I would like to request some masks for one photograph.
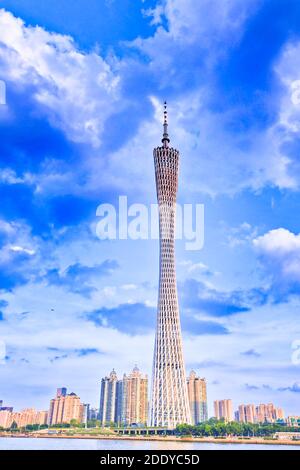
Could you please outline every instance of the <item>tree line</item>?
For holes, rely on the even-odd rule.
[[[213,418],[206,422],[200,423],[197,425],[192,425],[182,424],[177,426],[175,433],[180,436],[217,437],[237,436],[246,437],[265,437],[274,435],[277,432],[299,432],[300,436],[300,429],[296,427],[290,427],[286,425],[278,423],[266,423],[258,424],[237,422],[235,421],[226,423],[223,419],[219,421]]]

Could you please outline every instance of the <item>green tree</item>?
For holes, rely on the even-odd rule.
[[[282,423],[267,423],[259,424],[247,423],[231,422],[227,423],[223,420],[217,420],[214,418],[210,418],[207,422],[198,424],[194,426],[192,426],[185,424],[181,424],[177,426],[175,433],[180,436],[192,435],[193,436],[202,436],[209,437],[207,436],[222,437],[231,435],[236,436],[253,437],[251,436],[266,437],[272,437],[277,431],[290,432],[296,432],[300,429],[293,427],[289,427]]]

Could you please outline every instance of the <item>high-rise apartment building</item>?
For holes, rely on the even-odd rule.
[[[132,424],[146,424],[148,415],[148,378],[141,373],[136,366],[129,375],[124,374],[123,379],[119,381],[114,369],[109,377],[105,377],[101,382],[100,407],[100,420],[102,425],[106,426],[112,423],[119,425],[128,426]]]
[[[156,334],[155,338],[152,383],[151,413],[150,422],[151,426],[165,426],[169,428],[175,428],[178,423],[191,423],[190,409],[189,405],[184,361],[177,291],[175,260],[175,240],[176,202],[178,185],[179,151],[169,146],[170,141],[168,131],[167,111],[165,102],[163,145],[154,149],[154,159],[157,195],[159,210],[160,256],[159,290],[158,301]]]
[[[225,399],[223,400],[218,400],[214,401],[214,408],[215,416],[218,420],[223,419],[227,422],[229,422],[233,421],[233,413],[232,400],[230,399]]]
[[[19,412],[13,412],[11,407],[10,409],[0,411],[0,427],[6,428],[10,428],[14,422],[18,428],[23,428],[30,425],[47,425],[48,411],[38,411],[33,408],[23,410]]]
[[[300,427],[300,416],[288,416],[286,421],[288,426],[296,427]]]
[[[7,410],[3,410],[1,411],[0,412],[0,428],[7,429],[12,425],[12,412]]]
[[[118,426],[125,425],[126,425],[126,422],[124,416],[124,411],[126,404],[125,399],[126,397],[124,393],[124,384],[127,377],[125,373],[122,380],[118,380],[116,388],[116,417],[115,421]]]
[[[257,422],[260,423],[268,422],[272,422],[273,418],[272,414],[273,408],[272,404],[267,404],[269,405],[263,404],[261,404],[256,407],[256,412]]]
[[[100,421],[102,426],[108,425],[117,421],[116,417],[117,395],[117,385],[118,379],[115,370],[113,370],[108,377],[103,378],[101,382],[100,405]]]
[[[284,412],[282,408],[276,408],[272,402],[268,404],[261,404],[257,406],[251,404],[247,405],[243,404],[238,407],[238,419],[240,422],[259,423],[272,423],[278,421],[284,421]]]
[[[207,391],[206,382],[205,378],[201,378],[197,376],[195,371],[191,371],[187,381],[188,394],[190,407],[192,424],[197,424],[202,422],[207,421],[208,417],[207,412]]]
[[[249,423],[255,423],[256,421],[256,414],[255,405],[251,404],[247,405],[243,404],[238,407],[238,414],[239,420],[240,422]]]
[[[283,421],[285,418],[285,414],[283,409],[281,408],[275,408],[274,413],[274,420],[276,421],[278,420]]]
[[[138,424],[147,424],[148,414],[148,377],[141,374],[140,370],[136,366],[129,376],[124,376],[122,390],[122,407],[121,420],[124,425]]]
[[[274,404],[273,403],[270,403],[266,404],[259,404],[256,408],[256,422],[261,423],[265,423],[263,422],[270,423],[275,422],[275,421],[284,419],[284,411],[280,408],[276,408]]]
[[[50,401],[50,405],[48,417],[48,424],[51,425],[61,424],[66,423],[70,423],[73,419],[80,423],[83,421],[84,409],[84,405],[80,402],[80,398],[74,393],[67,394],[66,391],[64,393],[60,393],[62,389],[58,389],[56,397]]]
[[[46,425],[48,421],[48,411],[38,411],[37,414],[37,424],[40,425]]]

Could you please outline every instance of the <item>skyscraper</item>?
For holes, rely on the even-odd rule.
[[[266,404],[261,404],[256,407],[256,419],[258,423],[265,423],[263,422],[271,423],[277,420],[280,420],[284,419],[284,413],[282,409],[280,408],[276,408],[273,403],[270,403]]]
[[[277,420],[284,420],[285,418],[285,414],[283,409],[281,408],[275,408],[274,413],[274,418],[275,422]]]
[[[117,381],[116,390],[116,412],[115,421],[118,426],[122,425],[126,425],[126,423],[124,419],[124,415],[123,411],[125,408],[125,406],[124,383],[126,378],[126,374],[123,375],[123,380],[119,380]]]
[[[118,380],[114,369],[109,377],[105,377],[101,382],[100,416],[101,426],[106,426],[112,423],[119,425],[129,426],[132,424],[146,424],[148,416],[148,379],[147,375],[143,375],[136,366],[129,375],[124,374],[122,380]]]
[[[147,425],[148,411],[148,377],[141,374],[140,370],[136,366],[128,377],[124,374],[122,392],[122,421],[124,425],[139,424]]]
[[[220,400],[214,401],[214,406],[215,416],[218,420],[223,418],[226,422],[230,422],[233,421],[233,413],[232,400],[230,399],[226,399],[224,400]]]
[[[240,422],[251,423],[255,423],[256,421],[256,414],[255,405],[251,404],[247,405],[244,404],[240,405],[239,404],[238,411],[239,420]]]
[[[195,371],[191,371],[189,376],[187,380],[188,393],[191,415],[192,424],[197,424],[208,420],[207,412],[207,395],[206,382],[205,378],[201,378],[196,375]]]
[[[116,399],[117,385],[118,379],[115,370],[113,370],[108,377],[103,378],[101,382],[100,407],[100,421],[102,426],[108,425],[116,422]]]
[[[67,388],[65,387],[61,387],[63,388],[58,388],[57,390],[56,397],[65,396],[66,396],[67,392]]]
[[[152,386],[151,411],[150,422],[152,426],[165,426],[172,429],[181,423],[191,423],[182,343],[177,291],[175,261],[175,240],[176,200],[178,184],[179,151],[169,146],[167,111],[165,102],[163,145],[154,149],[154,159],[157,195],[159,210],[160,244],[160,263],[159,290],[156,333],[154,351]]]
[[[80,402],[80,398],[74,393],[67,394],[67,389],[58,389],[56,397],[50,401],[50,404],[48,416],[48,424],[53,425],[65,423],[69,423],[73,420],[75,420],[79,423],[81,423],[83,418],[84,407],[82,403]],[[61,393],[61,390],[64,390],[64,393]]]
[[[247,405],[243,404],[238,407],[238,419],[240,422],[257,423],[270,423],[278,421],[284,421],[284,412],[282,408],[276,408],[272,402],[267,404],[260,404],[256,406],[252,404]]]

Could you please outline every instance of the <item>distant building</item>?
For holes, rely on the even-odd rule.
[[[125,408],[125,396],[123,392],[124,388],[124,382],[123,380],[119,380],[117,381],[116,390],[116,417],[115,421],[118,426],[124,424],[124,415],[123,411]],[[126,379],[126,374],[124,374],[123,379]]]
[[[0,411],[8,411],[13,412],[13,407],[2,407],[1,406]]]
[[[121,423],[125,425],[138,424],[147,424],[148,414],[148,377],[141,374],[141,373],[137,367],[135,367],[129,376],[124,375],[122,389],[122,400]]]
[[[188,396],[189,400],[191,414],[192,424],[197,424],[202,422],[207,421],[208,417],[207,412],[207,391],[206,382],[205,378],[201,378],[196,375],[195,371],[191,371],[189,376],[187,380]]]
[[[280,408],[276,408],[273,403],[269,403],[267,404],[259,404],[256,408],[256,422],[259,423],[271,423],[276,421],[280,421],[284,420],[284,411]]]
[[[272,402],[268,404],[260,404],[256,406],[252,404],[247,405],[243,404],[239,406],[238,411],[238,419],[240,422],[251,423],[271,423],[279,421],[284,422],[284,412],[282,408],[276,408]]]
[[[42,425],[46,425],[48,421],[48,411],[38,411],[37,418],[37,424]]]
[[[67,388],[63,387],[62,388],[58,388],[57,391],[56,397],[61,397],[61,396],[65,397],[67,393]]]
[[[220,400],[214,401],[214,408],[215,416],[218,420],[223,419],[227,422],[229,422],[233,421],[233,413],[232,400],[230,399],[223,399],[225,400]]]
[[[281,408],[275,408],[274,413],[274,419],[277,421],[283,421],[285,418],[285,414],[283,409]]]
[[[116,373],[114,369],[109,376],[102,379],[101,383],[100,404],[99,416],[102,426],[107,426],[113,423],[117,425],[145,424],[147,423],[148,413],[148,377],[143,375],[136,366],[130,375],[123,374],[123,380],[118,380]]]
[[[24,426],[36,424],[36,417],[37,411],[33,408],[27,408],[29,409],[25,409],[18,413],[14,413],[15,417],[14,421],[16,422],[19,428],[26,427]]]
[[[274,405],[271,403],[267,404],[259,404],[256,408],[256,412],[257,422],[259,423],[270,422],[270,424],[273,420],[273,411]]]
[[[3,407],[3,400],[0,400],[0,428],[4,428],[5,429],[10,427],[12,422],[11,419],[12,417],[13,407]]]
[[[300,427],[300,416],[288,416],[286,421],[288,426],[295,427]]]
[[[21,428],[30,425],[43,425],[47,424],[48,412],[46,411],[37,411],[33,408],[29,408],[31,409],[25,409],[18,413],[13,413],[14,416],[13,419],[17,424],[19,428]]]
[[[80,398],[74,393],[67,394],[65,388],[61,389],[57,389],[57,394],[55,398],[50,401],[50,404],[48,418],[48,425],[65,424],[70,423],[73,419],[80,423],[83,422],[84,416],[84,405],[80,402]],[[63,389],[63,393],[61,392]]]
[[[11,427],[12,421],[12,412],[7,410],[3,410],[1,411],[0,412],[0,428],[2,428],[7,429]]]
[[[101,381],[100,406],[100,421],[102,426],[106,426],[117,421],[116,417],[117,397],[117,385],[118,379],[115,370],[113,370],[108,377],[103,378]]]
[[[19,412],[15,412],[8,410],[10,409],[0,411],[0,427],[6,428],[10,428],[14,422],[18,426],[16,427],[21,428],[25,427],[29,425],[47,425],[48,411],[38,411],[33,408],[29,409],[25,409]]]
[[[86,425],[89,419],[89,413],[90,405],[88,404],[83,404],[82,407],[82,417],[81,422]]]
[[[246,405],[243,404],[238,407],[238,421],[246,423],[255,423],[256,421],[256,414],[255,405],[252,404]]]
[[[97,408],[89,408],[88,419],[89,420],[98,420],[99,418],[99,409]]]

